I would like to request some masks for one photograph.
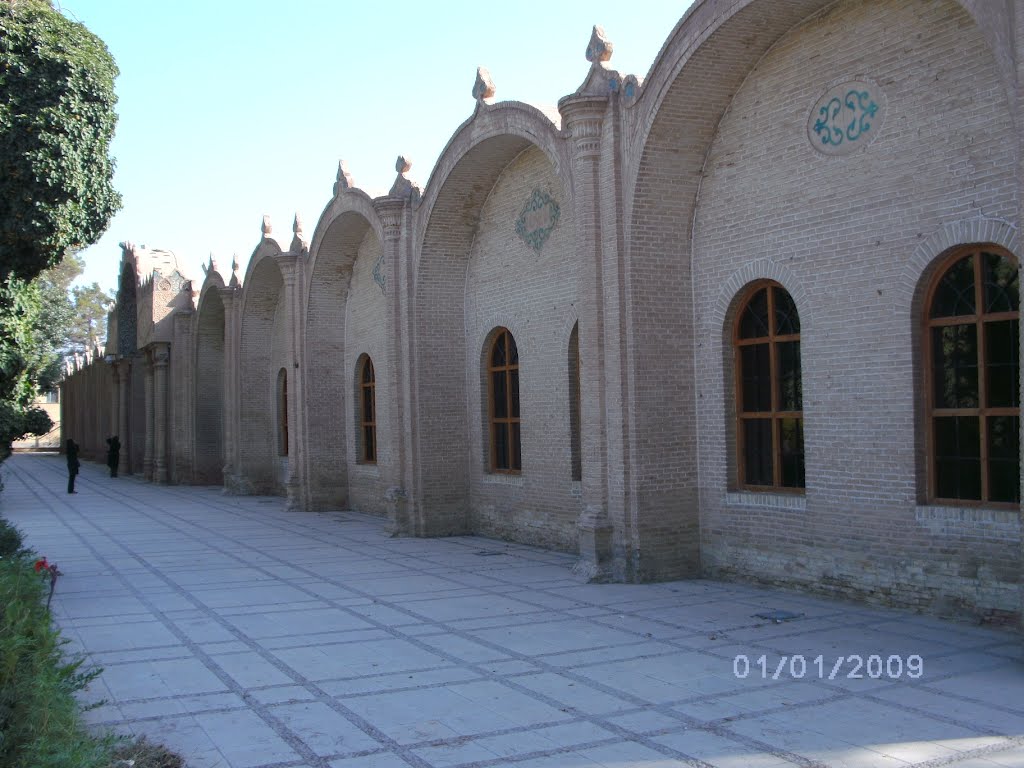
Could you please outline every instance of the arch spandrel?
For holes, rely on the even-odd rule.
[[[268,259],[273,262],[273,257],[284,253],[278,242],[272,238],[267,237],[262,239],[258,246],[254,250],[247,265],[245,275],[242,284],[243,308],[244,306],[244,301],[254,274],[261,263]],[[280,274],[280,267],[277,272]]]
[[[325,208],[319,220],[309,248],[306,294],[306,311],[308,315],[318,293],[318,283],[322,278],[324,269],[328,267],[340,267],[346,274],[350,274],[360,246],[369,231],[373,233],[378,242],[383,242],[383,227],[370,197],[360,190],[346,190],[332,200]]]
[[[826,8],[835,5],[835,0],[741,0],[729,3],[718,0],[697,0],[668,36],[644,80],[642,90],[629,115],[629,135],[625,166],[626,220],[634,220],[636,200],[652,167],[667,171],[685,185],[698,183],[704,156],[720,120],[732,98],[762,57],[795,27]],[[993,54],[1013,113],[1015,77],[1013,69],[1012,41],[1005,38],[1010,21],[1006,4],[997,0],[948,0],[971,16]],[[667,158],[656,151],[659,143],[674,140],[682,150],[671,168],[664,168]],[[689,118],[685,137],[672,129],[680,120]]]
[[[310,242],[308,258],[311,264],[315,263],[318,253],[330,245],[332,239],[336,236],[338,224],[354,215],[361,217],[370,228],[374,229],[379,239],[383,239],[383,229],[373,205],[373,199],[362,190],[357,188],[343,189],[332,198],[324,208],[318,220]]]
[[[216,269],[209,269],[207,273],[199,292],[196,302],[196,308],[197,312],[201,312],[204,301],[208,293],[212,290],[219,290],[225,288],[226,284],[223,278]]]
[[[413,277],[418,279],[422,254],[431,247],[432,226],[442,218],[451,228],[445,234],[457,239],[460,246],[469,247],[480,209],[500,175],[513,159],[533,145],[543,152],[562,184],[563,197],[571,191],[571,158],[565,137],[552,119],[535,107],[514,100],[481,107],[457,129],[442,152],[429,178],[414,218],[414,229],[421,241],[414,254]]]

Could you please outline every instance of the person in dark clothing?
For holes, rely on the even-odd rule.
[[[110,470],[110,477],[116,478],[119,460],[120,448],[120,442],[118,436],[115,435],[107,439],[108,448],[107,457],[107,464]]]
[[[78,456],[79,446],[70,438],[66,442],[66,456],[69,475],[68,484],[68,494],[78,493],[74,490],[75,479],[78,473],[80,466]]]

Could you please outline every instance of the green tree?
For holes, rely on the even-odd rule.
[[[64,17],[46,0],[0,0],[0,171],[0,462],[9,454],[11,442],[23,435],[48,432],[50,419],[30,405],[39,389],[52,386],[59,374],[61,353],[68,347],[68,336],[74,311],[68,291],[72,279],[81,272],[81,261],[64,256],[97,241],[122,201],[112,185],[114,163],[108,152],[116,121],[114,83],[118,70],[104,43],[82,25]]]
[[[108,308],[113,300],[112,294],[100,288],[99,284],[94,282],[90,285],[74,287],[71,292],[73,307],[73,313],[65,350],[65,355],[81,354],[103,343],[106,337]]]
[[[52,270],[48,270],[29,283],[11,276],[0,286],[0,391],[3,395],[0,399],[0,462],[9,455],[11,443],[26,434],[41,435],[53,428],[49,418],[41,409],[31,407],[38,390],[51,388],[59,378],[63,351],[73,312],[67,284]]]
[[[114,83],[118,70],[104,43],[81,24],[66,18],[45,0],[0,0],[0,161],[0,281],[14,275],[27,282],[44,269],[58,264],[66,253],[96,242],[122,203],[112,184],[114,162],[108,153],[116,122]]]

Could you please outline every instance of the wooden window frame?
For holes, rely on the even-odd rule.
[[[779,399],[778,372],[779,368],[777,347],[780,343],[801,342],[801,334],[775,334],[775,313],[774,288],[778,288],[791,296],[784,286],[773,280],[760,280],[746,287],[741,297],[733,324],[734,385],[735,429],[735,442],[737,474],[737,488],[750,491],[804,495],[806,490],[806,452],[805,457],[805,487],[782,486],[782,469],[780,437],[780,424],[782,420],[794,418],[799,420],[803,433],[804,411],[778,411]],[[744,413],[743,409],[742,348],[767,343],[769,348],[769,365],[771,410]],[[756,485],[745,482],[746,472],[745,446],[746,434],[744,422],[748,420],[760,420],[771,419],[772,467],[772,485]],[[750,339],[740,339],[740,328],[745,310],[754,297],[762,290],[767,290],[769,335]],[[802,347],[801,343],[801,379],[802,375]]]
[[[359,464],[377,464],[378,444],[377,437],[375,377],[375,369],[371,359],[368,355],[364,355],[358,369],[359,413]],[[373,437],[372,444],[372,455],[369,455],[369,445],[366,439],[367,430],[371,431]],[[366,419],[366,411],[367,397],[370,405],[370,420]],[[369,369],[370,379],[366,381],[366,373]]]
[[[1020,407],[987,407],[988,392],[985,367],[986,351],[984,323],[1017,319],[1019,330],[1020,312],[984,312],[983,253],[992,253],[1007,259],[1020,268],[1019,260],[1006,249],[990,243],[983,243],[957,248],[940,262],[932,276],[922,311],[922,358],[924,366],[926,473],[928,502],[943,505],[1008,509],[1020,509],[1020,502],[989,501],[988,416],[1020,416]],[[934,408],[934,366],[931,330],[936,327],[953,326],[975,324],[977,339],[978,385],[979,408]],[[981,499],[962,499],[939,497],[936,488],[936,463],[935,418],[952,416],[971,417],[979,419]],[[974,255],[975,313],[934,319],[930,317],[935,295],[944,277],[957,262]]]
[[[508,342],[515,343],[513,334],[507,328],[503,327],[495,330],[491,343],[487,346],[487,378],[489,441],[489,467],[491,474],[522,475],[521,434],[521,417],[512,415],[512,391],[513,387],[512,372],[521,370],[517,359],[515,363],[511,363],[511,347]],[[506,417],[495,417],[494,374],[501,373],[505,376]],[[509,458],[509,468],[497,468],[497,425],[505,424],[508,437],[507,454]],[[505,344],[505,365],[495,366],[493,362],[494,350],[500,342]],[[519,449],[520,467],[512,467],[517,445],[514,434],[513,425],[519,425],[520,437]]]

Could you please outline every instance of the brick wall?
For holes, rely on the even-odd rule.
[[[277,438],[278,433],[276,392],[278,371],[287,362],[282,359],[284,324],[284,289],[280,269],[270,256],[262,256],[247,276],[241,314],[240,367],[241,374],[239,455],[240,459],[240,474],[246,481],[245,488],[257,493],[282,493]]]
[[[693,232],[693,264],[702,556],[706,574],[743,576],[942,611],[961,610],[1000,617],[1019,611],[1020,530],[1019,515],[920,506],[922,477],[916,462],[922,448],[915,374],[915,296],[928,261],[914,258],[921,241],[953,222],[1013,220],[1018,205],[1009,110],[993,56],[971,19],[952,2],[888,3],[840,3],[788,33],[754,68],[722,118],[704,167]],[[793,296],[800,310],[807,478],[806,497],[799,499],[738,491],[735,468],[731,336],[736,294],[758,277],[779,280]],[[831,158],[813,149],[806,130],[810,109],[831,84],[869,78],[885,93],[887,115],[873,142],[849,156]],[[990,239],[1003,230],[985,226]]]
[[[395,458],[389,435],[390,431],[389,392],[396,385],[388,362],[386,328],[387,299],[373,276],[373,271],[382,253],[381,243],[374,231],[369,228],[358,248],[345,307],[345,341],[343,366],[335,373],[343,384],[342,391],[347,427],[339,439],[345,439],[347,450],[349,489],[349,506],[356,510],[383,515],[386,511],[384,496],[388,472]],[[376,384],[377,464],[361,463],[360,403],[358,388],[359,362],[363,355],[368,355],[374,365]]]
[[[224,304],[215,285],[202,294],[198,312],[197,330],[195,334],[196,360],[194,405],[195,413],[195,440],[193,481],[199,484],[219,484],[223,481],[222,472],[225,461],[224,452],[224,345],[225,316]]]
[[[466,379],[470,493],[470,526],[474,532],[568,550],[576,549],[575,523],[580,511],[577,485],[572,478],[570,427],[569,337],[576,320],[577,273],[573,248],[574,221],[571,201],[543,151],[533,146],[514,159],[502,172],[482,207],[476,238],[470,251],[465,286]],[[518,346],[522,429],[522,475],[512,476],[490,473],[486,367],[488,350],[496,327],[508,327]],[[549,195],[559,203],[560,218],[539,253],[517,235],[516,221],[535,189]]]

